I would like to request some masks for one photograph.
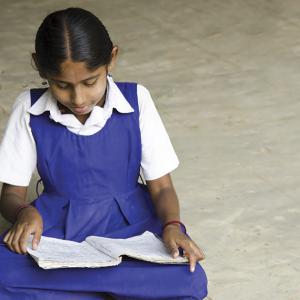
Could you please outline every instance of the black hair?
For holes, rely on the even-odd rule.
[[[37,32],[35,42],[36,62],[40,75],[45,78],[49,75],[60,75],[60,66],[65,60],[69,59],[75,62],[85,62],[87,68],[92,71],[103,65],[109,64],[111,59],[111,52],[113,48],[113,44],[105,27],[99,19],[90,12],[81,8],[71,7],[66,9],[53,12],[45,17]]]

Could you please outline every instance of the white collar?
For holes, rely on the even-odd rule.
[[[132,107],[128,102],[111,77],[107,75],[107,87],[106,100],[103,108],[99,106],[95,106],[92,111],[89,117],[83,125],[73,114],[62,114],[59,109],[57,105],[57,101],[52,95],[49,89],[30,107],[26,110],[31,114],[36,115],[40,115],[46,111],[50,111],[50,118],[57,122],[61,123],[66,126],[71,127],[79,128],[83,126],[87,126],[94,125],[101,127],[111,115],[113,108],[117,109],[121,113],[130,113],[134,111]]]

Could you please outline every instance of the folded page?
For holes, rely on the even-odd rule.
[[[106,238],[102,237],[92,236],[87,237],[85,241],[95,248],[101,251],[111,255],[115,257],[125,255],[135,258],[147,261],[159,263],[168,263],[173,264],[180,263],[184,263],[188,262],[188,259],[184,257],[173,258],[162,241],[151,232],[145,231],[142,235],[136,236],[130,238],[124,239],[114,239]]]
[[[40,267],[46,269],[53,268],[76,267],[92,267],[111,266],[119,264],[121,262],[120,258],[114,258],[104,253],[100,252],[85,242],[80,243],[72,241],[64,240],[42,236],[39,244],[37,249],[35,250],[32,249],[32,235],[28,241],[27,248],[28,253],[36,260]]]

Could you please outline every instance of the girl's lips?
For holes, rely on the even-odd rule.
[[[72,108],[74,112],[81,114],[87,112],[89,110],[89,106],[85,106],[81,107],[74,107]]]

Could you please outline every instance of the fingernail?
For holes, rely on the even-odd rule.
[[[191,272],[194,272],[195,271],[195,267],[192,267],[191,270]]]
[[[33,250],[36,250],[37,248],[37,243],[35,241],[33,244]]]
[[[174,252],[173,255],[174,259],[175,258],[177,257],[179,253],[178,252]]]

